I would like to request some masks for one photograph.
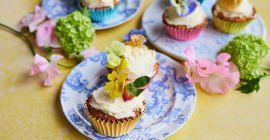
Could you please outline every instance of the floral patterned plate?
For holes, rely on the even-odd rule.
[[[116,140],[121,139],[130,139],[135,140],[139,139],[152,140],[163,139],[179,130],[187,121],[191,116],[195,107],[196,98],[196,94],[194,85],[188,83],[188,80],[185,76],[186,72],[181,65],[164,54],[158,53],[156,57],[160,64],[160,70],[153,80],[150,87],[142,93],[145,95],[147,106],[147,110],[134,129],[129,133],[123,136],[113,138],[100,135],[93,127],[84,110],[84,104],[89,95],[99,87],[104,86],[107,81],[107,75],[108,73],[106,68],[107,54],[103,52],[95,56],[85,60],[73,69],[66,79],[62,87],[60,100],[64,114],[71,124],[80,132],[90,138],[95,139],[111,139]]]
[[[121,0],[118,10],[117,16],[114,18],[110,20],[102,22],[92,22],[95,29],[98,30],[110,28],[120,25],[128,21],[134,17],[139,11],[142,5],[142,0]],[[42,8],[44,8],[47,12],[47,16],[50,18],[57,19],[61,17],[69,14],[76,10],[79,10],[78,2],[77,1],[79,0],[43,0],[42,3]]]
[[[202,8],[205,12],[207,14],[208,24],[206,27],[196,39],[189,41],[179,41],[171,38],[168,34],[165,28],[162,23],[162,15],[166,7],[170,6],[169,0],[158,0],[148,7],[143,16],[142,20],[142,24],[147,36],[149,41],[156,47],[165,53],[177,59],[183,60],[187,60],[186,53],[185,55],[184,50],[189,46],[193,44],[196,55],[196,62],[200,58],[211,59],[215,62],[218,53],[223,46],[227,45],[229,41],[233,39],[233,38],[239,34],[229,34],[223,33],[217,30],[214,26],[212,19],[212,14],[211,9],[214,4],[216,0],[205,0],[203,4],[202,3]],[[242,33],[250,33],[261,37],[265,39],[266,37],[266,28],[264,23],[261,17],[257,14],[255,19],[248,25]]]

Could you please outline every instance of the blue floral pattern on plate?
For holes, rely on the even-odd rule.
[[[122,24],[128,21],[134,17],[139,11],[142,5],[142,0],[121,0],[121,2],[119,4],[118,12],[116,17],[110,20],[102,22],[92,22],[95,29],[97,30],[111,28]],[[57,19],[61,17],[69,14],[76,10],[79,10],[79,8],[77,0],[43,0],[42,2],[42,6],[47,12],[47,16],[50,18]]]
[[[100,139],[122,140],[126,139],[137,140],[137,139],[154,140],[163,139],[176,132],[185,124],[192,114],[195,107],[196,98],[196,94],[194,85],[189,83],[185,76],[186,72],[182,66],[164,54],[158,53],[156,57],[160,64],[160,69],[149,88],[143,92],[147,104],[147,108],[146,112],[131,132],[123,136],[113,138],[100,135],[93,127],[89,119],[84,111],[84,104],[88,96],[90,96],[93,91],[102,86],[104,86],[107,81],[106,75],[108,74],[107,69],[105,64],[107,55],[104,51],[102,53],[87,59],[73,69],[66,79],[62,87],[60,100],[65,116],[74,127],[83,134],[93,139],[102,140]]]
[[[207,0],[202,4],[202,8],[205,12],[207,14],[208,24],[202,32],[196,39],[189,41],[180,41],[170,38],[165,28],[162,23],[162,15],[166,7],[170,6],[169,0],[158,0],[158,1],[149,6],[145,12],[142,19],[142,24],[147,36],[149,41],[156,47],[165,53],[175,58],[182,60],[188,60],[184,52],[184,51],[188,46],[193,45],[195,50],[196,56],[196,62],[200,58],[211,59],[215,61],[217,55],[220,50],[223,46],[227,45],[229,41],[233,39],[233,38],[239,34],[229,34],[223,33],[217,30],[216,29],[212,20],[212,14],[211,10],[213,5],[214,5],[216,0]],[[250,33],[261,37],[266,38],[266,28],[263,21],[261,17],[257,14],[255,19],[248,25],[242,33]]]

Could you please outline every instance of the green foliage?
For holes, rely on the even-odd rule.
[[[140,93],[144,91],[144,89],[135,89],[138,88],[143,87],[147,85],[150,81],[150,77],[146,76],[143,76],[138,78],[133,82],[128,83],[127,87],[128,91],[134,95],[136,97],[140,95]]]
[[[262,63],[262,59],[265,57],[268,52],[269,48],[268,47],[265,43],[263,39],[257,36],[255,36],[251,34],[242,34],[240,35],[235,37],[233,41],[230,41],[228,45],[227,45],[221,49],[220,53],[227,53],[231,55],[231,57],[229,61],[234,62],[238,68],[241,75],[241,79],[246,80],[250,80],[259,77],[261,73],[261,69],[260,64]]]
[[[68,55],[72,53],[78,54],[84,50],[88,48],[89,48],[90,44],[96,36],[95,34],[95,30],[93,26],[89,17],[83,16],[81,12],[77,11],[75,11],[69,15],[62,17],[57,21],[55,29],[55,33],[59,38],[61,47],[65,52]]]
[[[80,11],[82,14],[83,15],[87,17],[90,17],[90,13],[88,9],[87,10],[87,6],[85,6],[85,7],[80,9]]]
[[[249,80],[245,80],[243,81],[247,83],[246,84],[242,84],[240,85],[242,86],[235,90],[238,90],[242,92],[242,93],[246,93],[247,94],[252,93],[255,89],[257,93],[260,88],[259,83],[262,78],[268,76],[268,74],[267,76],[265,72],[264,74],[259,76],[259,77]]]

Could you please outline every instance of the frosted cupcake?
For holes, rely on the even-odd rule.
[[[254,7],[247,1],[249,0],[217,0],[216,4],[213,6],[212,11],[214,24],[218,30],[219,30],[223,32],[232,34],[242,32],[245,28],[254,18],[256,12]]]
[[[128,73],[123,73],[118,76],[114,70],[112,74],[108,74],[109,83],[107,83],[105,87],[102,87],[96,90],[90,95],[86,101],[85,106],[85,111],[89,117],[95,129],[101,134],[105,136],[114,137],[121,136],[126,134],[132,130],[136,125],[139,120],[146,110],[146,104],[144,100],[144,95],[137,92],[133,92],[136,97],[129,101],[124,101],[122,94],[127,90],[137,90],[133,87],[132,87],[125,83],[125,81],[128,77]],[[144,80],[137,80],[138,83],[143,85]],[[148,83],[150,79],[149,77]],[[146,83],[147,85],[147,80]]]
[[[128,73],[128,78],[126,81],[127,83],[135,80],[140,77],[145,76],[150,77],[150,81],[148,85],[141,87],[141,89],[145,89],[149,87],[152,80],[159,70],[159,64],[156,58],[156,52],[153,50],[148,49],[145,45],[143,45],[146,40],[145,39],[142,35],[132,35],[131,37],[131,41],[130,41],[123,43],[116,41],[113,42],[111,46],[113,48],[106,48],[106,51],[108,55],[106,64],[108,68],[109,73],[113,72],[111,71],[116,71],[118,75],[124,73]],[[134,97],[131,93],[125,92],[123,96],[125,101],[126,100],[130,100],[134,98]]]
[[[118,8],[119,6],[120,0],[80,0],[79,5],[80,6],[82,7],[87,6],[89,10],[91,13],[90,17],[92,21],[100,22],[112,19],[113,18],[117,15]]]
[[[206,15],[200,6],[200,3],[195,0],[170,0],[171,6],[165,9],[165,11],[163,14],[163,23],[166,28],[167,31],[171,37],[177,40],[186,41],[194,39],[198,37],[207,24],[207,20]]]

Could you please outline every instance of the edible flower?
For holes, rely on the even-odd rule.
[[[34,75],[35,73],[39,73],[37,77],[37,79],[40,85],[45,86],[53,86],[53,84],[52,82],[56,76],[59,77],[63,74],[62,73],[58,71],[57,66],[57,61],[63,58],[63,56],[56,54],[52,54],[50,57],[50,64],[46,58],[39,56],[41,55],[36,54],[35,57],[34,62],[27,66],[27,68],[31,69],[30,76]]]
[[[22,29],[22,27],[27,27],[27,26],[29,27],[29,31],[31,32],[35,31],[39,23],[41,23],[44,19],[45,21],[46,15],[46,11],[42,8],[36,5],[35,7],[35,11],[31,13],[30,13],[25,16],[20,20],[19,25]]]
[[[231,90],[239,83],[240,79],[240,74],[237,67],[234,63],[227,61],[229,60],[231,56],[230,55],[226,53],[222,53],[218,55],[216,59],[216,63],[215,64],[212,60],[200,58],[197,64],[195,61],[195,56],[194,47],[190,46],[183,52],[187,55],[188,61],[185,62],[185,65],[188,69],[186,76],[189,80],[189,84],[190,83],[198,82],[205,91],[211,93],[220,93],[224,94]]]
[[[106,65],[108,68],[112,68],[116,67],[116,71],[118,72],[122,71],[126,68],[128,63],[127,62],[122,56],[123,56],[126,51],[126,47],[125,44],[122,43],[118,41],[113,41],[111,45],[112,48],[111,49],[106,47],[105,49],[108,55]]]
[[[56,24],[56,21],[53,19],[51,19],[47,21],[42,24],[37,28],[36,37],[36,42],[39,47],[43,47],[46,48],[51,47],[56,49],[59,48],[60,50],[60,46],[59,41],[55,33],[54,32],[54,28]]]
[[[185,16],[192,13],[193,12],[194,12],[197,6],[197,4],[196,0],[170,0],[170,2],[171,6],[176,8],[176,11],[179,16]]]
[[[125,81],[128,77],[128,73],[126,73],[126,72],[119,75],[119,77],[117,77],[117,74],[114,70],[110,75],[109,73],[107,77],[110,81],[110,82],[106,84],[105,89],[105,90],[110,92],[110,96],[113,98],[120,97],[124,92],[125,85]]]
[[[78,63],[88,58],[98,54],[100,52],[95,48],[97,47],[93,47],[89,48],[83,51],[78,55],[74,53],[73,53],[69,55],[69,59],[76,58],[78,59]]]

